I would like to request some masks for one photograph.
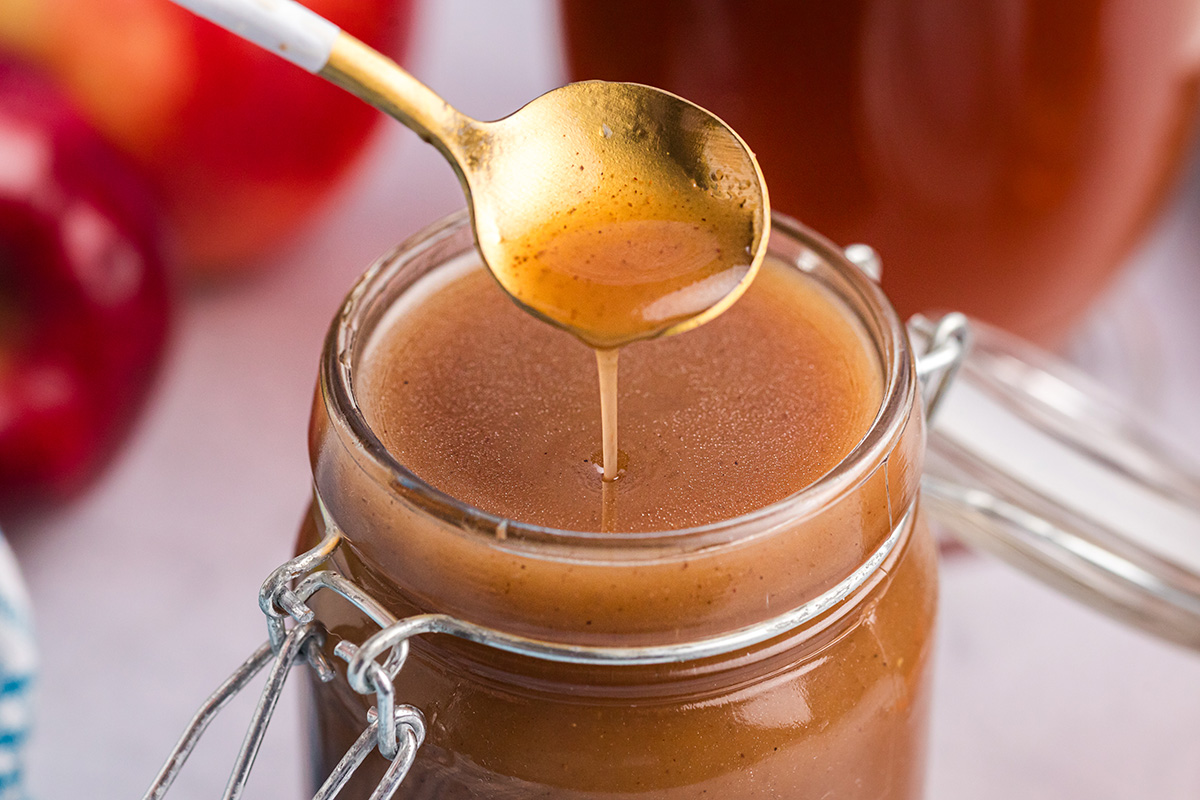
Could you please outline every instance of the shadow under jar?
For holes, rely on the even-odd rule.
[[[1190,143],[1200,82],[1200,5],[1194,0],[845,0],[665,0],[661,2],[560,0],[570,78],[644,82],[680,94],[717,114],[741,134],[761,162],[773,205],[840,243],[868,242],[888,265],[882,285],[902,316],[928,310],[955,309],[1045,345],[1061,343],[1160,209]]]
[[[404,316],[418,312],[439,272],[480,270],[466,217],[459,215],[407,242],[369,271],[350,295],[327,340],[309,438],[317,499],[300,534],[299,549],[307,550],[333,529],[343,538],[327,567],[350,578],[398,618],[438,612],[511,636],[551,644],[557,657],[539,657],[444,634],[416,636],[394,682],[397,701],[420,708],[428,731],[400,791],[408,798],[694,798],[918,798],[922,794],[936,596],[936,552],[917,505],[925,427],[907,335],[878,288],[837,249],[792,221],[776,219],[764,274],[799,281],[848,331],[873,385],[861,430],[850,430],[844,446],[795,493],[729,518],[673,530],[566,531],[506,518],[449,496],[396,457],[392,424],[369,392],[382,391],[372,347]],[[340,679],[312,685],[313,773],[321,782],[364,729],[372,702]],[[361,643],[379,627],[342,598],[323,592],[310,605],[330,632],[329,651],[340,640]],[[374,752],[339,797],[366,798],[376,786],[388,762]],[[720,319],[676,340],[720,330]],[[749,292],[727,315],[756,302]]]

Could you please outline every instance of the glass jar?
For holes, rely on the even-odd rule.
[[[300,551],[311,549],[334,525],[344,541],[328,563],[400,618],[436,612],[519,637],[602,655],[587,664],[545,660],[443,635],[416,638],[395,681],[396,696],[425,713],[426,738],[404,783],[406,797],[466,797],[485,789],[488,797],[695,797],[819,796],[916,798],[921,795],[936,584],[936,555],[917,503],[924,435],[916,376],[903,329],[877,287],[832,246],[784,220],[776,221],[769,252],[825,286],[861,328],[884,385],[883,401],[870,432],[834,470],[797,495],[743,517],[687,530],[617,536],[546,529],[498,518],[439,493],[393,459],[371,431],[356,402],[355,367],[377,323],[420,277],[463,258],[477,258],[466,216],[459,216],[384,259],[352,293],[327,346],[309,439],[319,499],[301,536]],[[316,774],[326,776],[362,731],[370,702],[343,681],[314,684]],[[310,606],[335,639],[361,640],[371,621],[336,595],[320,594]],[[387,765],[377,754],[358,771],[348,797],[367,797]]]
[[[435,490],[393,458],[372,431],[357,402],[357,367],[375,329],[423,276],[477,258],[465,212],[419,234],[376,263],[350,292],[326,340],[309,434],[315,496],[299,538],[300,554],[275,570],[259,591],[270,637],[200,708],[145,797],[160,800],[215,714],[262,669],[270,672],[229,781],[226,798],[239,797],[289,671],[296,663],[310,665],[315,797],[391,798],[403,782],[404,797],[914,797],[922,793],[936,596],[936,555],[923,514],[1067,593],[1158,636],[1200,649],[1200,556],[1171,552],[1200,533],[1200,469],[1091,384],[1045,355],[959,313],[901,324],[878,287],[880,261],[868,246],[839,249],[792,220],[775,216],[768,255],[817,281],[856,328],[883,381],[879,409],[867,434],[829,473],[792,497],[740,517],[693,529],[619,535],[551,530],[493,516]]]

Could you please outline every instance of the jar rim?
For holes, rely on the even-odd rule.
[[[480,531],[509,551],[545,547],[611,551],[631,548],[640,552],[648,548],[694,549],[747,539],[747,527],[773,529],[776,519],[791,522],[808,518],[850,492],[868,478],[872,468],[890,452],[903,431],[916,399],[917,383],[907,332],[878,284],[847,259],[839,247],[792,218],[773,211],[770,240],[785,239],[798,244],[836,272],[848,289],[838,295],[855,313],[877,350],[883,377],[883,390],[879,408],[865,435],[834,467],[809,485],[786,497],[735,517],[686,528],[623,533],[619,534],[563,529],[512,520],[468,504],[428,484],[390,453],[370,426],[357,400],[354,377],[355,358],[370,338],[370,326],[363,323],[375,309],[373,303],[406,264],[460,233],[471,224],[465,208],[419,231],[375,261],[352,287],[331,324],[322,353],[318,389],[343,445],[366,458],[362,466],[385,488],[399,491],[425,511],[448,520],[462,528]],[[811,269],[813,264],[795,263],[796,268]]]

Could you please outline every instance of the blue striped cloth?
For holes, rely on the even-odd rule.
[[[14,558],[4,539],[0,535],[0,800],[24,800],[28,797],[23,774],[24,763],[23,754],[29,732],[32,715],[32,700],[31,693],[36,664],[36,652],[28,597]]]

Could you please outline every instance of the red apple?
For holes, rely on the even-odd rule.
[[[158,218],[149,189],[130,161],[100,138],[52,84],[10,64],[0,63],[0,508],[5,511],[69,497],[95,476],[117,447],[143,400],[162,354],[168,321],[169,293],[160,243]]]
[[[211,273],[238,267],[296,230],[363,148],[380,115],[360,100],[164,0],[6,0],[0,18],[0,46],[42,65],[60,81],[96,127],[143,166],[153,180],[179,234],[186,263],[196,270]],[[304,0],[305,4],[359,38],[398,57],[408,34],[411,0]]]

